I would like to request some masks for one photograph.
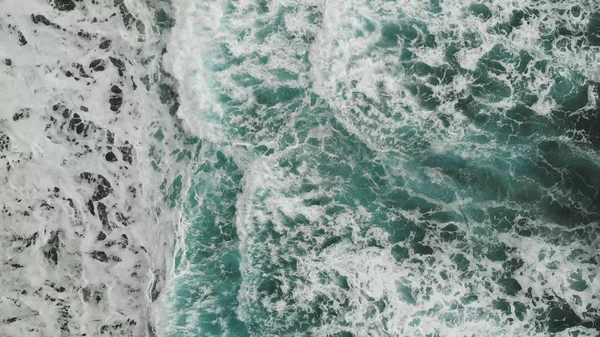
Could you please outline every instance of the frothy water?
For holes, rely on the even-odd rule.
[[[600,6],[593,2],[539,1],[395,1],[175,1],[177,23],[168,49],[182,99],[181,115],[198,137],[186,154],[191,168],[179,194],[186,221],[176,253],[168,336],[597,336],[599,330],[598,223],[600,217],[599,112],[596,100],[599,92]]]
[[[172,23],[167,14],[172,10],[167,2],[156,1],[3,0],[0,5],[0,179],[2,186],[0,195],[0,336],[163,336],[165,284],[172,265],[172,254],[178,210],[162,201],[168,193],[167,182],[177,177],[178,165],[168,155],[179,143],[180,133],[175,115],[177,95],[172,89],[172,78],[164,71],[162,56],[168,29]]]
[[[599,237],[600,233],[600,4],[593,1],[536,0],[516,1],[401,1],[131,0],[4,0],[0,5],[0,96],[4,100],[0,112],[1,208],[0,336],[429,336],[597,336],[600,331]]]

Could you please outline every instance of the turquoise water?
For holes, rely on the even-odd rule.
[[[196,101],[185,114],[197,130],[172,157],[189,163],[190,173],[171,182],[171,202],[184,210],[183,235],[175,255],[175,277],[172,283],[168,336],[596,336],[600,330],[598,256],[600,209],[600,112],[597,102],[600,91],[600,6],[594,2],[540,1],[433,1],[428,2],[404,1],[233,1],[189,3],[186,14],[203,52],[194,59],[203,71],[188,71],[182,95]],[[189,85],[190,78],[205,84],[203,91]],[[213,23],[202,22],[209,15]]]

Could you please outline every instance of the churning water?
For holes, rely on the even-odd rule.
[[[1,234],[0,336],[164,336],[168,337],[237,336],[328,336],[335,337],[398,336],[599,336],[600,325],[600,3],[592,0],[373,0],[110,0],[0,0],[0,98],[0,147],[2,190]]]
[[[600,328],[599,232],[600,208],[600,111],[597,100],[600,93],[600,4],[592,1],[407,1],[301,1],[175,1],[177,23],[169,49],[182,100],[181,114],[195,136],[179,154],[191,163],[186,177],[173,183],[173,198],[180,201],[185,217],[182,240],[177,245],[168,336],[499,336],[596,336]]]

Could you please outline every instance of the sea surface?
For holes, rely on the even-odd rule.
[[[0,203],[0,336],[122,336],[201,337],[206,336],[311,337],[599,336],[600,325],[600,2],[588,0],[398,0],[295,0],[0,0],[0,162]]]

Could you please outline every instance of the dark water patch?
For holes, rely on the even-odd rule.
[[[99,44],[99,48],[104,50],[108,50],[111,46],[112,42],[112,40],[107,39],[103,39],[101,43]]]
[[[82,0],[48,0],[53,2],[52,3],[57,10],[66,12],[74,10],[76,7],[76,2],[80,2]]]
[[[492,11],[484,4],[478,3],[474,3],[469,6],[469,9],[473,15],[477,16],[484,20],[489,20],[492,16]]]
[[[23,35],[21,31],[17,31],[17,32],[19,39],[19,44],[20,46],[24,46],[27,45],[28,42],[24,35]]]
[[[569,305],[559,299],[559,301],[552,300],[548,303],[549,307],[548,310],[541,314],[537,318],[538,324],[543,322],[544,325],[541,327],[545,332],[546,328],[549,333],[557,333],[573,327],[579,326],[582,322],[581,318],[577,315]]]
[[[101,251],[92,251],[90,254],[90,256],[94,259],[105,263],[109,261],[109,257],[105,252]]]
[[[111,162],[115,162],[119,160],[117,159],[116,155],[111,151],[107,153],[106,152],[105,157],[106,161]]]
[[[124,62],[121,59],[113,57],[109,57],[110,62],[117,68],[119,75],[119,76],[123,76],[125,71],[126,71],[126,66]]]
[[[600,46],[600,12],[594,12],[589,18],[585,35],[589,42],[590,46]]]
[[[23,108],[25,109],[19,109],[13,116],[13,121],[16,121],[29,118],[30,116],[31,109],[27,108]]]
[[[133,163],[133,148],[131,144],[129,144],[129,141],[125,141],[123,146],[118,147],[119,151],[120,151],[122,156],[122,160],[131,164]]]
[[[149,296],[152,302],[155,302],[158,298],[161,292],[162,287],[161,284],[161,278],[160,271],[156,269],[153,273],[154,277],[150,287],[148,296]]]
[[[89,65],[89,67],[92,71],[97,72],[105,71],[106,67],[105,61],[104,61],[100,59],[95,59],[97,60],[93,60]]]
[[[52,231],[48,240],[42,249],[44,255],[49,262],[54,265],[58,265],[58,259],[60,251],[60,239],[59,237],[60,231]]]
[[[92,198],[93,201],[97,201],[101,200],[106,197],[112,192],[112,188],[110,182],[103,176],[98,174],[94,174],[89,172],[84,172],[79,175],[80,179],[90,184],[96,187],[95,188]]]

